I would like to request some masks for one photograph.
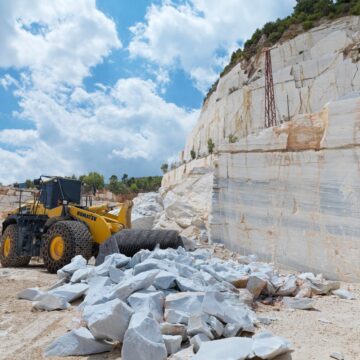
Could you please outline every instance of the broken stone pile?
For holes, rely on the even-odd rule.
[[[137,229],[153,229],[154,223],[163,212],[164,210],[163,201],[159,193],[155,192],[149,192],[147,193],[143,193],[134,198],[133,201],[134,206],[133,207],[131,216],[132,218],[132,228]]]
[[[291,350],[291,345],[287,340],[264,331],[257,331],[260,326],[260,322],[251,307],[255,298],[265,301],[270,297],[282,297],[285,305],[298,309],[311,309],[313,304],[310,298],[313,294],[326,294],[332,291],[339,291],[339,283],[328,281],[309,273],[298,275],[280,275],[272,265],[258,262],[252,257],[241,257],[240,261],[224,260],[214,257],[210,249],[198,249],[190,253],[180,247],[176,249],[142,250],[130,258],[120,254],[113,254],[106,257],[104,262],[98,266],[88,265],[83,257],[77,256],[58,272],[59,281],[45,292],[37,288],[27,289],[18,294],[18,298],[31,300],[36,310],[63,310],[69,308],[74,301],[78,301],[77,308],[81,315],[81,326],[56,339],[45,351],[46,356],[86,355],[110,351],[118,344],[122,344],[121,355],[123,360],[162,360],[170,356],[173,360],[190,359],[198,360],[225,359],[246,359],[256,357],[263,359],[272,359]],[[344,291],[340,291],[339,297],[347,295]]]

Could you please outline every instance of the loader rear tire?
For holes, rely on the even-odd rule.
[[[67,220],[69,221],[59,221],[52,225],[47,232],[43,235],[42,240],[41,256],[42,256],[45,266],[50,273],[55,273],[61,268],[71,262],[72,258],[77,255],[82,255],[87,260],[91,259],[93,248],[93,240],[90,232],[84,224],[78,221]]]
[[[142,249],[147,249],[151,251],[158,245],[161,249],[172,248],[177,248],[184,245],[177,231],[173,230],[143,230],[129,229],[125,229],[115,234],[114,234],[112,238],[115,238],[118,246],[119,252],[127,256],[132,256]]]
[[[20,267],[27,266],[31,260],[31,256],[18,256],[17,242],[19,234],[19,229],[17,224],[9,224],[6,228],[2,236],[0,244],[0,262],[3,267]]]

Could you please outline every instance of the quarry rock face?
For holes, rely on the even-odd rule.
[[[235,144],[224,144],[219,147],[218,164],[214,174],[214,184],[212,208],[210,224],[210,236],[212,241],[221,242],[231,249],[244,253],[256,253],[261,260],[274,262],[303,271],[310,269],[331,279],[350,281],[360,280],[360,269],[357,265],[360,254],[360,229],[357,219],[357,209],[360,203],[359,172],[359,149],[360,139],[358,130],[360,114],[360,97],[355,93],[346,98],[332,101],[317,113],[298,115],[295,119],[273,128],[266,129],[256,135],[251,135]],[[309,284],[315,293],[321,294],[336,290],[338,283],[328,284],[319,288],[316,283]]]
[[[278,127],[265,128],[264,54],[260,53],[247,64],[238,64],[227,74],[220,78],[216,91],[205,101],[198,123],[190,134],[180,159],[186,163],[166,174],[163,180],[163,194],[180,194],[182,203],[191,202],[195,191],[186,196],[186,187],[198,174],[197,169],[201,164],[203,175],[207,170],[212,172],[207,187],[198,187],[196,197],[211,200],[207,207],[195,206],[199,218],[206,216],[207,240],[214,243],[222,243],[229,249],[246,255],[255,254],[263,261],[273,262],[302,271],[313,271],[335,280],[356,281],[360,280],[360,270],[357,265],[360,254],[360,228],[357,220],[360,201],[359,161],[360,77],[359,66],[360,30],[360,17],[348,16],[329,22],[277,45],[271,52]],[[191,149],[201,156],[208,154],[207,142],[210,137],[215,143],[215,154],[190,161]],[[279,291],[287,294],[293,287],[289,284]],[[238,137],[236,143],[229,143],[229,134]]]
[[[213,180],[213,171],[211,167],[212,161],[212,157],[205,159],[201,159],[188,166],[184,165],[179,168],[174,170],[173,178],[168,181],[177,186],[167,187],[165,183],[160,191],[163,200],[164,210],[160,217],[154,222],[154,229],[171,229],[178,230],[180,234],[190,239],[199,239],[206,234],[208,227],[208,222],[211,206],[211,199]]]
[[[360,90],[360,73],[358,73],[358,51],[360,36],[359,30],[360,18],[353,16],[339,19],[330,23],[326,23],[281,44],[274,48],[271,52],[277,115],[278,120],[283,120],[302,114],[317,112],[328,102]],[[264,114],[264,53],[253,58],[250,65],[246,67],[238,64],[227,74],[220,79],[217,89],[204,104],[199,120],[187,140],[182,159],[191,160],[190,152],[193,148],[197,154],[208,154],[207,142],[210,137],[217,146],[227,141],[229,134],[242,138],[263,128],[265,123]],[[289,100],[289,114],[288,111],[287,96]]]

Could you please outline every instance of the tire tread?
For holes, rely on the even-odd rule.
[[[19,229],[17,224],[9,224],[6,228],[1,238],[0,245],[0,262],[3,267],[23,267],[28,265],[31,259],[31,256],[17,256],[17,244],[16,240],[19,235]],[[11,239],[11,247],[9,256],[5,257],[4,255],[4,248],[3,250],[5,240],[9,235]]]
[[[91,234],[86,225],[79,221],[71,220],[66,220],[64,221],[59,221],[52,225],[42,239],[42,244],[41,255],[44,261],[45,266],[50,273],[54,273],[61,268],[71,262],[72,258],[77,255],[82,255],[87,260],[91,259],[93,248],[93,243]],[[65,244],[65,248],[64,255],[61,259],[56,261],[51,258],[49,250],[50,243],[54,236],[60,235],[64,238]]]

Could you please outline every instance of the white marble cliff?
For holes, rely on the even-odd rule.
[[[263,260],[304,271],[322,273],[330,278],[351,281],[360,281],[360,74],[359,70],[360,52],[360,17],[346,17],[313,29],[281,44],[271,51],[273,68],[277,117],[282,123],[270,129],[264,129],[264,53],[252,59],[246,69],[239,64],[220,80],[216,90],[204,104],[198,123],[189,136],[182,156],[186,163],[165,175],[163,181],[164,192],[176,192],[197,175],[191,170],[199,165],[213,171],[213,176],[207,178],[213,186],[199,187],[195,190],[205,193],[197,198],[207,199],[202,207],[193,203],[193,211],[204,219],[210,241],[223,243],[229,248],[245,254],[255,253]],[[191,148],[201,155],[208,153],[207,142],[210,137],[216,145],[214,156],[189,161]],[[234,143],[229,143],[228,137],[231,133],[239,139]],[[179,191],[185,204],[187,193]]]
[[[318,112],[327,102],[360,91],[360,72],[358,71],[360,55],[360,17],[350,16],[322,25],[281,44],[271,51],[277,116],[278,121],[290,119],[299,114]],[[228,141],[229,135],[234,135],[240,138],[261,130],[264,126],[264,54],[260,53],[250,61],[250,65],[238,64],[226,75],[220,79],[217,89],[204,104],[198,123],[188,137],[183,154],[183,159],[189,160],[191,148],[195,150],[198,155],[208,154],[207,142],[210,137],[217,145]]]

